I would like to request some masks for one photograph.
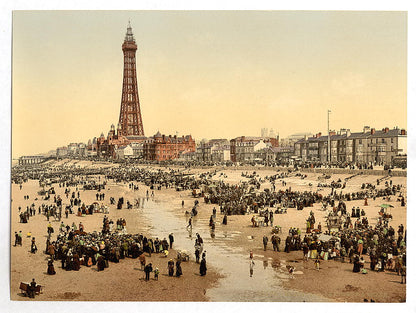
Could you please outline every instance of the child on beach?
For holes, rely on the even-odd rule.
[[[315,261],[315,267],[318,271],[320,268],[320,261],[321,260],[317,259]]]

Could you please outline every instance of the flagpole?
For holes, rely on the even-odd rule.
[[[331,155],[330,138],[330,126],[329,121],[330,123],[329,117],[331,112],[329,109],[327,112],[327,122],[328,126],[327,124],[328,132],[328,151],[327,155],[328,161],[328,166],[331,162]]]

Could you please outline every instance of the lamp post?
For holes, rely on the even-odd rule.
[[[329,109],[327,112],[327,122],[328,126],[327,124],[328,130],[328,151],[327,155],[328,161],[328,165],[330,165],[331,161],[331,155],[330,138],[330,131],[329,120],[331,111]]]

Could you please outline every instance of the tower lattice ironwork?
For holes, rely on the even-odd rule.
[[[139,101],[136,68],[136,54],[137,46],[133,35],[131,26],[129,21],[127,30],[122,48],[124,56],[124,60],[123,81],[121,102],[118,132],[124,136],[132,136],[130,135],[144,136],[144,133]]]

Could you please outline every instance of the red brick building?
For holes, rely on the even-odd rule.
[[[154,136],[149,138],[144,142],[143,151],[144,155],[144,159],[149,160],[155,160],[159,161],[177,159],[182,152],[195,152],[195,140],[189,135],[180,137],[174,136],[168,135],[170,136],[161,135],[159,131]]]

